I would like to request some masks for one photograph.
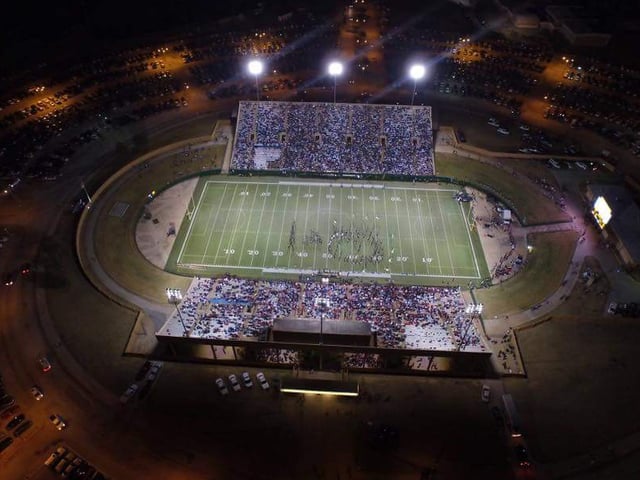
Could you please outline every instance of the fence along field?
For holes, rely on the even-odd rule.
[[[260,270],[264,273],[313,273],[324,270],[365,278],[419,277],[462,280],[480,279],[483,271],[480,252],[473,242],[469,221],[469,204],[457,202],[454,197],[456,190],[429,185],[340,182],[327,183],[298,181],[266,180],[260,182],[215,180],[203,178],[182,225],[182,231],[174,247],[177,267],[202,271],[239,273]]]

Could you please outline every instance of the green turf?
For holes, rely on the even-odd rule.
[[[174,247],[168,267],[183,271],[226,272],[257,275],[301,274],[327,270],[365,279],[398,278],[427,281],[455,280],[460,282],[482,278],[486,273],[484,258],[468,222],[468,204],[460,204],[453,197],[455,189],[423,184],[360,183],[344,181],[334,183],[283,179],[253,179],[209,177],[201,179]]]

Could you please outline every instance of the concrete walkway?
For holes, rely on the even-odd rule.
[[[612,296],[619,294],[626,298],[640,298],[640,285],[620,270],[617,260],[612,251],[602,247],[600,243],[600,235],[591,224],[584,221],[582,205],[577,205],[574,198],[574,202],[568,201],[566,205],[567,221],[558,223],[521,227],[513,224],[513,234],[516,239],[526,240],[527,235],[535,233],[565,231],[576,231],[580,236],[570,264],[558,290],[539,303],[526,310],[509,312],[493,318],[483,318],[482,321],[486,335],[485,341],[495,354],[492,358],[495,369],[505,375],[526,375],[517,343],[517,331],[549,319],[552,313],[571,293],[579,280],[579,272],[586,256],[597,258],[606,273],[612,288]],[[505,154],[477,148],[467,144],[460,144],[452,127],[443,126],[439,129],[435,144],[436,152],[454,154],[482,161],[505,169],[506,165],[498,159],[511,158],[537,160],[546,159],[547,156],[524,154]]]

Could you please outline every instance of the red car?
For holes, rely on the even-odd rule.
[[[52,367],[49,361],[46,356],[45,357],[41,357],[39,360],[39,363],[43,372],[47,372],[50,371]]]

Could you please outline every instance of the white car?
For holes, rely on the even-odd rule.
[[[44,393],[42,392],[38,386],[34,385],[35,386],[32,386],[30,390],[36,400],[40,400],[44,397]]]
[[[509,135],[510,133],[508,129],[504,128],[498,128],[497,131],[500,134],[505,135]]]
[[[65,421],[64,421],[60,415],[50,415],[49,419],[53,425],[58,429],[56,430],[62,431],[67,426]]]
[[[218,378],[214,381],[217,386],[219,390],[221,395],[226,396],[229,392],[226,385],[222,379],[223,378]]]
[[[242,375],[243,382],[246,388],[251,388],[253,385],[251,378],[248,372],[243,372]]]
[[[263,390],[265,390],[269,389],[269,385],[264,374],[262,372],[258,372],[256,375],[257,380]]]
[[[150,368],[147,379],[149,382],[154,381],[157,377],[160,370],[161,366],[157,364],[155,364]]]
[[[137,384],[131,384],[120,398],[121,403],[125,404],[135,395],[139,388]]]
[[[488,403],[490,399],[491,390],[489,385],[483,384],[482,387],[481,394],[481,398],[483,402]]]
[[[241,387],[235,374],[232,374],[228,376],[228,378],[233,390],[236,391],[240,391],[241,389]]]

